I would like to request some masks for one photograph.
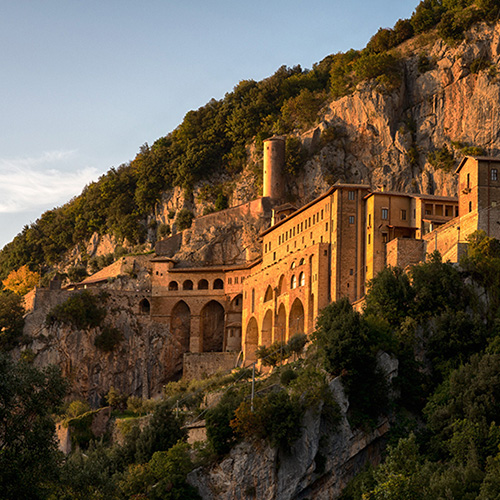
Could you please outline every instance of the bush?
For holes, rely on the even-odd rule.
[[[427,159],[431,165],[435,168],[444,170],[446,172],[450,172],[453,168],[455,164],[455,161],[453,153],[445,144],[441,149],[437,149],[433,151],[428,154]]]
[[[100,350],[104,352],[112,352],[124,338],[122,332],[116,328],[108,325],[103,327],[103,328],[100,334],[97,335],[94,341],[94,345]]]
[[[176,226],[178,231],[182,231],[191,227],[193,219],[194,219],[194,214],[190,211],[187,209],[183,209],[177,214],[176,221]]]
[[[106,309],[100,305],[107,299],[106,294],[102,293],[95,295],[85,290],[73,295],[63,303],[56,306],[50,310],[46,317],[46,325],[51,326],[57,323],[61,323],[71,325],[77,329],[84,329],[99,327],[106,316]]]
[[[209,410],[206,415],[206,421],[207,437],[214,450],[218,455],[222,455],[228,452],[236,441],[236,436],[230,423],[235,417],[235,412],[242,400],[242,395],[234,389],[229,389],[222,397],[220,401],[215,408]]]

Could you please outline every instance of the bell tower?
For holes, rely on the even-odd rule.
[[[268,197],[274,200],[281,200],[283,196],[284,186],[282,173],[285,162],[285,138],[280,136],[274,136],[264,141],[263,164],[263,197]]]

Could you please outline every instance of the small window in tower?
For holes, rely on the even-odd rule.
[[[402,209],[401,212],[400,217],[401,215],[401,220],[406,220],[407,214],[406,215],[406,210]]]
[[[472,201],[469,201],[469,212],[473,211],[472,210]]]
[[[352,276],[354,274],[354,270],[352,269],[350,269],[350,275]]]
[[[273,260],[276,260],[276,252],[273,252]]]
[[[271,251],[271,242],[269,242],[268,245],[268,251]]]
[[[470,185],[470,175],[468,172],[467,177],[467,189],[469,189]]]
[[[325,227],[325,231],[328,232],[328,226],[329,226],[328,222],[326,222]]]
[[[388,209],[386,208],[382,208],[381,213],[381,217],[383,220],[387,220],[388,218]]]
[[[348,194],[348,199],[352,201],[355,200],[355,191],[349,191]]]
[[[368,234],[368,244],[371,244],[371,234]]]
[[[388,234],[386,233],[382,233],[382,237],[383,243],[387,243],[388,239]]]
[[[232,284],[232,278],[230,277],[229,276],[227,280],[228,284]]]
[[[498,179],[498,170],[496,169],[491,169],[491,180],[493,181],[497,181]]]
[[[349,224],[354,224],[355,221],[355,217],[351,215],[350,217],[349,215]]]
[[[324,211],[322,208],[321,213],[321,220],[323,220],[324,216]]]
[[[371,227],[371,214],[368,214],[368,226]]]
[[[237,284],[238,284],[238,277],[235,277],[234,279],[234,283]]]

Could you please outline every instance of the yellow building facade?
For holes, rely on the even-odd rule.
[[[274,209],[269,221],[270,227],[261,234],[262,256],[241,266],[177,268],[175,262],[160,255],[152,260],[152,286],[151,315],[154,320],[169,324],[183,353],[240,353],[247,363],[254,361],[256,348],[262,345],[268,346],[276,341],[286,341],[296,333],[312,334],[319,311],[333,301],[346,296],[353,304],[364,297],[366,283],[387,265],[405,267],[423,260],[427,254],[438,249],[445,258],[458,262],[467,235],[480,228],[500,239],[500,160],[480,157],[466,157],[457,169],[459,192],[458,198],[391,192],[372,191],[366,184],[336,184],[320,197],[298,209],[289,204],[278,205],[279,199],[274,199]],[[275,185],[280,176],[273,171],[273,162],[282,163],[282,137],[270,140],[266,170],[268,191],[274,196],[281,191]]]

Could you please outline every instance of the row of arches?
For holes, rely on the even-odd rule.
[[[272,309],[268,309],[264,315],[259,334],[259,326],[256,317],[252,316],[248,321],[245,333],[245,357],[248,359],[255,359],[255,352],[259,345],[269,346],[276,341],[281,341],[286,342],[292,336],[299,333],[305,333],[305,311],[301,300],[296,297],[287,316],[285,304],[280,304],[277,313]]]
[[[209,282],[205,279],[200,279],[197,284],[197,290],[209,290]],[[218,278],[213,281],[212,285],[212,289],[217,290],[217,289],[222,290],[224,289],[224,284],[223,280]],[[194,290],[194,284],[192,280],[188,279],[182,283],[182,290]],[[168,285],[168,291],[174,291],[181,289],[177,281],[170,281]]]
[[[187,353],[190,349],[190,342],[192,334],[198,334],[200,340],[199,345],[199,352],[222,352],[225,350],[237,351],[241,350],[241,327],[237,328],[233,325],[230,329],[231,339],[226,339],[226,313],[229,319],[236,313],[241,312],[241,294],[232,300],[227,311],[218,301],[212,300],[206,303],[201,310],[199,316],[199,332],[192,332],[192,314],[191,309],[185,301],[181,300],[175,304],[171,311],[170,325],[172,334],[179,344],[181,351]]]

